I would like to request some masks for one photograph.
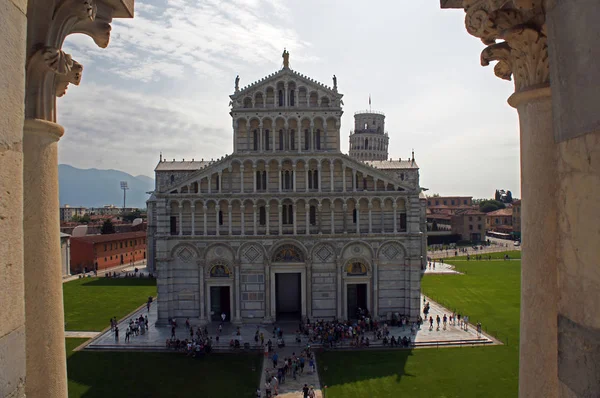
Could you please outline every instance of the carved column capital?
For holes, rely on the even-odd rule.
[[[487,66],[492,61],[497,61],[494,71],[497,76],[508,81],[514,79],[516,92],[541,87],[547,86],[549,82],[548,52],[544,11],[540,0],[464,0],[464,6],[466,14],[465,23],[467,31],[472,35],[481,39],[487,46],[481,53],[481,66]]]

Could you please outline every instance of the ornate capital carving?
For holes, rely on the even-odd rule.
[[[503,79],[510,80],[514,79],[516,92],[530,88],[547,85],[549,80],[548,54],[544,11],[542,7],[542,0],[464,0],[464,7],[466,12],[465,23],[466,28],[469,33],[479,38],[488,46],[481,53],[481,66],[487,66],[492,61],[497,61],[494,71],[497,76]]]
[[[69,84],[79,85],[81,80],[83,70],[83,66],[76,61],[72,60],[72,65],[70,69],[67,73],[61,75],[57,75],[55,84],[56,94],[57,97],[61,97],[66,94],[67,88]]]

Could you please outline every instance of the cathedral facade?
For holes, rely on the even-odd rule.
[[[303,318],[344,319],[354,318],[359,307],[383,319],[398,314],[418,318],[421,269],[426,257],[425,200],[419,185],[419,171],[414,159],[361,161],[340,152],[341,99],[335,76],[331,88],[289,68],[288,52],[284,52],[284,64],[282,69],[244,88],[239,88],[237,79],[230,105],[233,125],[233,153],[211,161],[160,161],[156,168],[156,188],[148,202],[148,241],[149,267],[156,272],[158,280],[158,311],[159,323],[174,317],[195,319],[202,323],[220,319],[221,315],[234,322],[270,322]]]

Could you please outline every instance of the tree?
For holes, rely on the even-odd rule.
[[[506,194],[506,203],[511,203],[513,202],[512,193],[511,191],[507,191]]]
[[[84,214],[83,216],[79,218],[79,222],[82,223],[87,224],[91,222],[91,219],[89,214]]]
[[[140,210],[137,209],[133,211],[125,214],[122,217],[123,221],[128,222],[133,222],[136,218],[140,218],[141,217],[141,213]]]
[[[434,197],[440,197],[439,193],[435,193],[431,196]]]
[[[499,201],[500,201],[501,198],[499,190],[496,190],[495,193],[494,200]]]
[[[488,213],[496,210],[505,208],[505,204],[499,201],[495,200],[484,200],[479,204],[479,208],[481,212]]]
[[[116,232],[113,224],[111,220],[110,219],[106,219],[103,223],[102,227],[101,228],[101,234],[113,234]]]

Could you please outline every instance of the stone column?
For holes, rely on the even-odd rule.
[[[296,192],[296,167],[295,163],[292,167],[292,178],[293,192]]]
[[[340,320],[342,319],[342,305],[343,307],[342,298],[342,272],[341,261],[337,258],[336,263],[336,281],[337,285],[336,294],[337,307],[336,309],[337,319]]]
[[[520,129],[521,161],[522,227],[523,242],[521,276],[521,303],[519,397],[559,397],[557,311],[559,298],[557,269],[559,260],[557,249],[560,243],[558,225],[560,213],[556,198],[561,197],[558,182],[558,147],[554,142],[549,77],[549,67],[545,10],[541,2],[514,1],[515,5],[504,7],[498,2],[477,2],[465,7],[466,15],[465,25],[469,33],[479,38],[488,45],[481,54],[481,62],[484,66],[493,61],[498,61],[494,69],[495,74],[503,79],[514,80],[515,92],[507,102],[518,110]]]
[[[179,228],[178,235],[181,236],[183,235],[183,214],[182,205],[183,204],[179,203],[179,224]]]
[[[322,186],[321,169],[321,163],[318,163],[317,170],[317,178],[318,192],[322,192]]]
[[[296,209],[296,202],[293,202],[292,206],[293,210],[293,234],[294,236],[297,235],[297,224]]]
[[[370,235],[372,232],[372,210],[373,206],[371,202],[369,202],[368,207],[368,213],[369,227],[368,231]]]
[[[281,163],[278,167],[278,175],[279,177],[278,182],[279,180],[278,187],[278,192],[281,193],[282,191],[282,168]]]
[[[347,232],[347,205],[345,202],[343,205],[343,233],[346,234]]]
[[[305,216],[306,226],[306,230],[305,234],[308,235],[310,234],[310,219],[309,214],[310,210],[310,206],[309,204],[305,204]]]
[[[322,234],[322,205],[319,203],[317,207],[317,213],[318,211],[317,217],[318,233],[321,234]]]
[[[241,236],[245,236],[245,203],[242,203],[240,208],[241,216]]]
[[[271,205],[267,204],[265,206],[266,231],[266,235],[270,235],[270,225],[269,227],[270,221],[270,206]]]
[[[218,193],[222,193],[222,187],[223,183],[222,178],[222,171],[219,171],[217,175],[218,177],[218,181],[217,179],[218,185]]]
[[[359,234],[360,232],[360,202],[357,202],[356,205],[355,209],[356,211],[356,233]]]
[[[219,236],[220,234],[220,226],[219,219],[220,205],[217,204],[215,207],[216,222],[215,223],[215,231],[216,236]]]
[[[335,234],[335,216],[334,203],[331,203],[331,234]]]
[[[355,169],[352,169],[352,184],[353,190],[351,191],[356,192],[357,190],[357,177],[356,179],[357,173]]]
[[[342,184],[343,182],[342,191],[345,192],[346,192],[346,167],[342,162]]]
[[[195,205],[196,204],[192,203],[191,208],[191,235],[194,236],[195,234]]]
[[[256,193],[257,189],[257,184],[256,165],[253,165],[252,169],[253,175],[253,192]]]
[[[373,264],[372,282],[373,290],[373,294],[372,307],[371,312],[375,318],[377,320],[379,315],[378,310],[378,261],[374,259]]]
[[[393,228],[393,232],[396,233],[397,233],[397,227],[398,223],[397,218],[397,203],[395,200],[393,203],[393,221],[394,223]]]
[[[232,204],[229,204],[228,207],[228,235],[231,236],[232,234],[232,211],[233,207]]]
[[[23,134],[23,232],[26,249],[24,253],[25,305],[26,322],[25,327],[26,343],[27,397],[67,397],[63,306],[60,243],[59,229],[58,168],[57,145],[64,132],[63,127],[55,123],[37,119],[25,119]],[[12,232],[18,233],[19,229]]]
[[[309,165],[307,164],[306,163],[304,167],[305,175],[305,192],[309,192],[309,186],[312,184],[310,180],[311,177],[309,175]]]
[[[284,205],[280,204],[278,206],[278,213],[279,211],[278,220],[278,226],[279,236],[283,235],[282,234],[282,226],[283,222],[282,217],[282,210],[283,206]]]
[[[0,108],[2,112],[0,119],[0,140],[3,144],[0,159],[0,190],[1,194],[0,219],[0,233],[3,237],[0,247],[0,256],[3,260],[2,273],[0,280],[0,300],[2,307],[2,320],[0,324],[0,350],[2,358],[0,362],[0,395],[12,396],[20,398],[24,396],[26,375],[25,296],[23,260],[24,249],[23,240],[23,140],[25,71],[27,26],[27,3],[13,0],[0,0],[1,17],[0,30],[0,46],[4,54],[1,62],[0,85],[3,94],[0,98]],[[66,397],[66,371],[60,375],[64,378],[64,388],[58,391]],[[58,366],[66,367],[63,361]],[[57,279],[58,285],[63,282]],[[59,352],[58,346],[55,352]]]
[[[258,207],[255,203],[253,206],[253,235],[257,236],[257,209]]]
[[[272,147],[271,149],[272,153],[275,153],[276,149],[275,144],[275,135],[276,137],[275,131],[271,131],[271,135]]]
[[[234,297],[235,305],[235,316],[232,323],[236,324],[240,324],[241,322],[240,307],[241,303],[240,288],[240,265],[236,263],[234,266],[234,275],[235,299]]]
[[[244,175],[245,167],[242,165],[240,165],[240,192],[243,193],[244,193]]]
[[[203,235],[206,236],[207,234],[207,214],[208,208],[206,204],[204,204],[203,207]]]
[[[334,166],[333,162],[330,162],[330,192],[334,192]]]
[[[208,192],[209,194],[212,193],[212,174],[209,174],[207,178],[208,186]]]

